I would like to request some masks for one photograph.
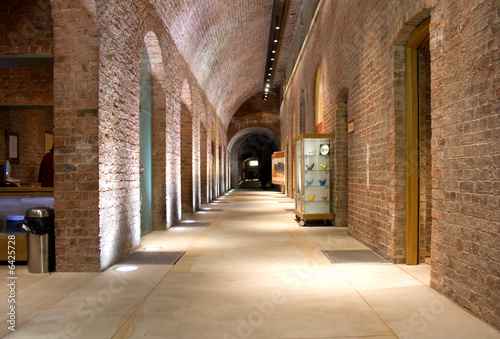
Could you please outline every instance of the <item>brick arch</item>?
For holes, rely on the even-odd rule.
[[[406,112],[405,108],[406,88],[405,84],[406,78],[405,71],[406,63],[405,59],[406,53],[406,43],[417,27],[426,19],[430,16],[431,9],[427,9],[417,13],[405,23],[396,35],[394,41],[394,108],[394,133],[395,147],[394,156],[395,180],[405,182],[406,180],[406,145],[405,118]],[[406,239],[406,210],[404,204],[395,210],[395,219],[396,221],[393,232],[393,238],[398,239],[389,250],[389,257],[396,263],[405,262],[406,252],[404,239]],[[406,201],[406,190],[405,185],[394,185],[394,197],[395,201]]]
[[[251,127],[242,130],[235,134],[231,139],[228,144],[227,150],[229,159],[230,186],[230,188],[234,189],[238,188],[239,174],[239,168],[238,153],[239,147],[241,143],[244,139],[250,135],[255,134],[259,134],[264,135],[268,137],[279,147],[280,143],[279,139],[274,132],[267,128],[259,127]]]
[[[165,117],[166,107],[166,99],[165,94],[166,90],[164,61],[162,51],[158,37],[154,31],[149,31],[145,34],[144,41],[147,48],[151,65],[153,81],[153,98],[152,125],[153,160],[153,225],[154,229],[165,229],[166,225],[166,217],[167,211],[165,202],[166,200],[166,147],[165,143],[166,135],[166,121]]]

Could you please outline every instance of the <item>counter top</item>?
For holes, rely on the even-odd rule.
[[[0,197],[24,196],[36,197],[39,196],[54,196],[54,187],[40,187],[22,186],[20,187],[4,187],[0,188]]]

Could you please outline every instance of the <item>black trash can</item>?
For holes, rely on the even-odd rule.
[[[47,273],[53,271],[55,268],[55,247],[54,224],[54,210],[47,207],[33,207],[26,210],[23,223],[23,228],[27,230],[28,270],[29,273]]]

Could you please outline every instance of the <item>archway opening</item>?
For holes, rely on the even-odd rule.
[[[272,155],[277,149],[276,145],[272,139],[263,134],[250,134],[241,143],[238,148],[238,163],[239,173],[238,177],[239,181],[239,188],[260,188],[264,189],[273,188],[274,186],[271,181],[272,161]]]
[[[430,98],[431,94],[430,77],[431,79],[430,63],[429,28],[430,19],[427,19],[418,27],[409,39],[406,46],[406,83],[406,213],[406,264],[418,264],[424,262],[430,262],[431,230],[432,223],[431,210],[431,106]]]
[[[140,210],[141,221],[140,225],[141,231],[141,236],[150,233],[153,229],[153,218],[152,199],[153,195],[152,174],[152,128],[153,92],[152,70],[147,47],[145,41],[141,50],[140,67],[140,102],[139,125],[140,153],[140,193],[141,197]]]

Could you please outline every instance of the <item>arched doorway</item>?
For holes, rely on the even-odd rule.
[[[152,70],[146,43],[144,43],[141,51],[140,66],[140,103],[139,126],[140,152],[140,186],[141,202],[140,206],[141,226],[141,236],[145,235],[153,230],[153,212],[152,205],[153,193],[152,176],[153,172],[152,157],[152,122],[153,100],[153,90]]]
[[[266,157],[259,157],[260,152],[266,154],[271,151],[268,149],[264,152],[259,151],[264,143],[270,146],[274,153],[278,148],[279,141],[274,133],[269,129],[261,127],[251,127],[242,130],[235,134],[228,143],[227,151],[228,157],[228,164],[230,176],[230,188],[239,188],[239,185],[242,179],[242,161],[248,160],[251,158],[262,159]],[[259,168],[254,168],[253,170],[257,175],[259,172]],[[251,141],[257,139],[261,140],[257,142]],[[256,183],[255,186],[261,185],[260,183]],[[247,145],[242,147],[244,143]],[[254,145],[256,144],[260,144],[260,146]],[[256,150],[251,150],[252,147]]]
[[[430,19],[427,19],[418,27],[409,39],[406,45],[406,82],[406,205],[406,264],[417,264],[423,262],[430,257],[431,229],[431,139],[430,68],[429,27]]]
[[[239,187],[240,188],[261,188],[266,189],[270,186],[271,173],[272,155],[277,149],[276,145],[271,138],[263,134],[250,134],[240,144],[238,148]]]

